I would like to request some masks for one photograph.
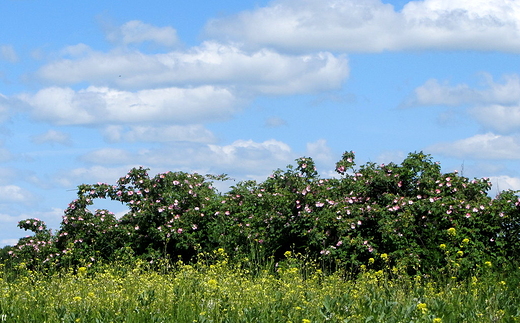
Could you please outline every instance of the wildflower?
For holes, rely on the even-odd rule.
[[[286,251],[284,254],[285,257],[287,258],[291,257],[291,251]]]
[[[382,253],[384,254],[381,254],[381,258],[385,261],[388,261],[388,255],[386,253]]]
[[[452,227],[448,229],[447,232],[449,235],[454,236],[456,235],[456,229]]]
[[[374,258],[369,258],[368,262],[370,263],[368,264],[373,264],[375,262]]]
[[[466,238],[462,240],[462,243],[465,244],[469,243],[470,240]]]
[[[72,299],[77,302],[77,301],[81,301],[83,299],[79,296],[77,296]]]
[[[489,261],[487,261],[483,264],[488,267],[492,267],[492,263]]]
[[[421,311],[424,315],[428,310],[427,305],[424,303],[420,303],[417,305],[417,309]]]
[[[85,267],[79,267],[78,270],[78,274],[81,275],[85,275],[87,271],[87,268]]]
[[[446,245],[444,244],[440,244],[439,247],[441,249],[446,249]]]
[[[432,322],[435,323],[442,323],[442,319],[440,318],[434,318]]]
[[[302,319],[302,323],[311,323],[311,321],[307,319]]]
[[[457,253],[458,256],[461,257],[462,257],[464,253],[462,252],[464,251],[459,250]]]

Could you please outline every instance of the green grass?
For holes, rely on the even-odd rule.
[[[149,265],[141,262],[131,266],[114,264],[47,275],[27,270],[22,267],[16,268],[18,277],[14,279],[4,269],[0,283],[0,322],[238,322],[435,322],[520,322],[520,274],[511,273],[505,278],[491,272],[462,281],[449,277],[442,281],[416,276],[400,275],[397,270],[377,271],[368,270],[353,278],[340,272],[326,275],[314,265],[291,259],[277,267],[272,264],[272,270],[244,266],[246,259],[240,266],[231,264],[223,252],[212,264],[202,262],[196,265],[178,264],[158,271],[148,269]]]

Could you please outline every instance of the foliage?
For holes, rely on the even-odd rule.
[[[205,176],[180,172],[167,172],[150,178],[145,168],[134,168],[114,185],[102,183],[78,186],[78,197],[65,211],[60,229],[54,235],[38,218],[21,221],[19,227],[35,232],[34,236],[22,239],[10,252],[12,262],[23,262],[32,267],[67,267],[77,265],[89,266],[98,261],[140,258],[152,261],[171,259],[196,260],[198,253],[207,253],[220,248],[230,251],[235,259],[246,257],[258,262],[283,260],[288,251],[319,261],[325,269],[349,268],[352,272],[360,272],[368,263],[372,269],[392,268],[412,274],[446,274],[462,278],[484,270],[490,264],[518,265],[520,241],[520,200],[513,191],[506,191],[492,199],[487,193],[491,185],[488,179],[468,179],[455,172],[442,174],[440,165],[421,152],[411,154],[400,164],[379,165],[368,163],[356,168],[354,152],[346,152],[335,166],[339,177],[323,179],[319,176],[311,158],[303,157],[296,160],[296,165],[277,170],[263,182],[243,181],[234,186],[225,194],[219,194],[212,186],[211,180],[225,180],[227,176]],[[88,207],[98,198],[119,201],[128,207],[129,212],[119,219],[107,210],[90,211]]]

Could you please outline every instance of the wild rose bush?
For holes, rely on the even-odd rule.
[[[423,153],[412,153],[400,164],[377,165],[371,162],[356,169],[354,152],[346,152],[336,166],[338,178],[321,179],[311,158],[305,157],[296,160],[296,165],[277,170],[263,182],[249,181],[240,182],[224,194],[219,194],[212,186],[212,180],[223,178],[176,172],[163,173],[150,178],[144,168],[133,169],[115,185],[101,183],[78,186],[78,198],[70,204],[64,215],[60,229],[53,235],[42,223],[34,220],[21,221],[19,227],[35,232],[35,236],[21,239],[11,252],[12,259],[58,264],[64,266],[75,263],[90,263],[100,260],[112,260],[125,253],[149,259],[180,257],[184,260],[196,260],[197,254],[224,247],[233,256],[280,260],[288,250],[322,262],[333,268],[339,266],[358,270],[368,266],[375,268],[391,268],[412,273],[448,272],[462,276],[493,263],[517,263],[520,244],[520,201],[513,191],[504,191],[494,199],[487,195],[491,185],[487,179],[469,179],[456,173],[442,173],[439,164]],[[88,207],[98,198],[118,201],[128,206],[129,212],[119,219],[107,210],[90,211]]]

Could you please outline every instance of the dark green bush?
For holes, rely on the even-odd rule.
[[[258,260],[282,260],[286,251],[304,254],[308,258],[320,261],[332,269],[341,266],[355,271],[363,266],[396,268],[411,273],[448,273],[462,277],[492,264],[517,264],[520,243],[520,203],[515,191],[505,191],[493,199],[487,194],[491,185],[487,179],[469,179],[456,173],[442,173],[440,165],[423,153],[412,153],[400,164],[377,165],[371,162],[356,169],[353,152],[346,152],[336,166],[339,177],[323,179],[318,174],[311,158],[298,158],[295,166],[277,170],[263,182],[243,181],[234,186],[225,194],[218,194],[210,180],[224,178],[177,172],[169,172],[150,178],[144,168],[133,169],[115,185],[101,183],[78,186],[78,198],[68,206],[59,230],[54,235],[37,219],[21,221],[19,227],[35,232],[35,236],[21,239],[11,254],[11,260],[29,263],[49,263],[64,266],[114,260],[129,254],[149,260],[160,258],[195,260],[197,254],[223,248],[235,257],[252,257]],[[129,212],[118,220],[107,210],[87,210],[96,198],[108,198],[126,204]]]

